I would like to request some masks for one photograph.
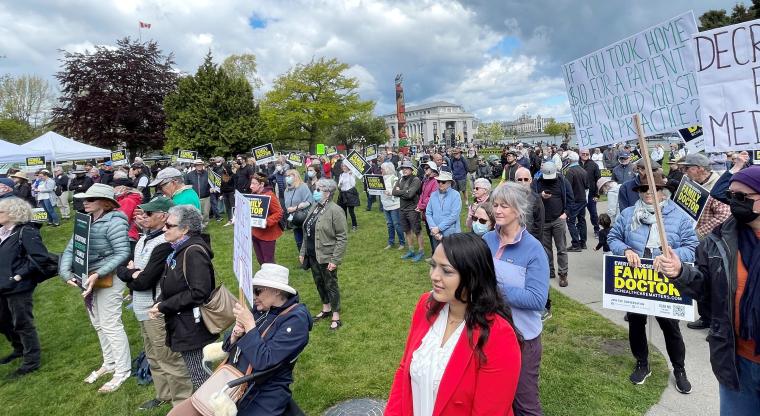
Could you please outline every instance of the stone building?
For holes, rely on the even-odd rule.
[[[465,111],[462,106],[444,101],[436,101],[427,104],[406,107],[405,115],[406,119],[406,134],[410,144],[444,144],[449,145],[470,143],[477,132],[478,121],[473,114]],[[389,138],[389,144],[398,146],[398,127],[396,113],[384,115]]]

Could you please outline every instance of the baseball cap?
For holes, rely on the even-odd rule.
[[[157,196],[148,202],[137,206],[145,212],[168,212],[169,209],[175,205],[172,200],[163,196]]]
[[[687,155],[676,164],[686,166],[691,166],[708,167],[710,166],[710,162],[707,156],[699,153],[693,153]]]
[[[178,177],[182,177],[181,173],[177,168],[167,167],[158,172],[155,179],[148,185],[152,187],[156,186],[169,179],[177,178]]]
[[[661,169],[661,165],[657,162],[653,161],[651,161],[651,165],[653,170]],[[637,161],[636,164],[637,167],[645,167],[645,160],[642,158]]]
[[[545,179],[555,179],[557,176],[557,169],[556,165],[552,162],[544,162],[541,166],[542,178]]]
[[[621,159],[630,158],[630,153],[626,151],[622,151],[618,153],[618,159]]]

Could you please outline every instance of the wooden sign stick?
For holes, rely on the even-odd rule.
[[[662,214],[656,195],[656,188],[653,176],[652,168],[652,164],[639,114],[634,114],[633,119],[637,131],[639,146],[645,165],[645,169],[647,174],[647,184],[648,182],[650,192],[654,192],[654,201],[655,215],[658,229],[661,248],[663,255],[667,256],[667,242]]]

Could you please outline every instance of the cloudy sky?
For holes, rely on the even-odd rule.
[[[435,100],[446,100],[461,104],[482,120],[511,120],[523,113],[539,114],[571,120],[560,65],[685,11],[693,10],[696,18],[708,9],[733,7],[737,0],[645,0],[624,2],[612,0],[402,0],[248,0],[15,0],[0,2],[0,73],[32,73],[51,78],[58,69],[59,49],[80,52],[99,44],[111,44],[122,36],[138,36],[138,20],[152,24],[152,29],[142,31],[142,39],[153,38],[165,52],[174,52],[178,69],[192,74],[210,48],[218,62],[230,54],[255,53],[265,91],[275,78],[295,64],[324,56],[336,58],[350,65],[350,74],[359,79],[362,98],[376,100],[378,115],[394,111],[394,75],[403,72],[407,106]]]

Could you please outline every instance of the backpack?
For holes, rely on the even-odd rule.
[[[48,251],[45,259],[40,263],[34,260],[34,258],[27,253],[26,256],[29,261],[40,273],[32,278],[33,281],[38,284],[58,275],[59,255]],[[23,232],[26,227],[22,227],[19,234],[19,238],[24,249],[25,253],[27,251],[23,245]]]

